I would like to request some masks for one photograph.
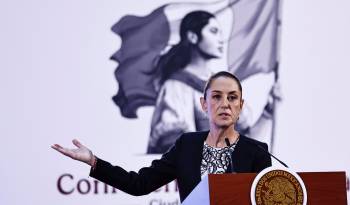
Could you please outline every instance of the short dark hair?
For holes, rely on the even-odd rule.
[[[204,98],[205,100],[207,96],[206,93],[210,87],[213,81],[214,80],[220,77],[227,77],[233,79],[238,85],[240,91],[242,94],[242,87],[240,81],[236,76],[229,72],[225,71],[222,71],[218,72],[212,75],[208,80],[205,86],[204,91]]]

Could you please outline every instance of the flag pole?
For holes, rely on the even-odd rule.
[[[271,137],[270,152],[273,153],[274,149],[275,142],[275,138],[276,120],[276,101],[277,101],[275,97],[273,97],[272,102],[272,111],[273,109],[272,116],[272,120]],[[278,73],[279,63],[277,60],[275,66],[274,71],[275,75],[274,82],[277,83],[278,79]]]
[[[277,16],[277,30],[276,47],[276,61],[274,69],[274,73],[275,75],[274,80],[275,84],[278,83],[279,79],[279,68],[280,58],[280,54],[281,36],[281,16],[282,0],[277,0],[277,9],[278,7]],[[274,96],[273,101],[273,106],[272,121],[271,140],[270,148],[271,153],[274,153],[275,144],[276,128],[276,107],[277,109],[276,102],[277,100]]]

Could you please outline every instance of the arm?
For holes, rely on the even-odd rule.
[[[73,140],[73,144],[79,148],[77,149],[70,149],[62,147],[57,144],[53,145],[52,148],[71,158],[88,164],[92,167],[90,171],[90,176],[132,195],[142,195],[147,194],[170,182],[176,178],[177,164],[177,147],[179,146],[179,142],[174,146],[158,160],[154,160],[151,166],[140,169],[138,173],[132,171],[128,172],[118,166],[113,166],[107,162],[94,156],[91,151],[77,140]]]
[[[137,196],[147,194],[174,180],[178,176],[176,175],[177,171],[177,147],[179,147],[179,141],[170,150],[161,157],[161,159],[152,161],[151,166],[142,168],[137,172],[132,171],[128,172],[122,168],[118,166],[113,166],[109,163],[100,159],[97,159],[96,168],[90,170],[90,176],[91,176],[103,182],[121,190],[129,194]]]
[[[182,133],[196,130],[194,115],[194,106],[193,100],[194,96],[193,89],[183,83],[176,80],[168,80],[163,86],[159,94],[157,102],[152,119],[150,136],[148,148],[148,153],[163,153],[170,148],[170,146],[174,144],[176,140]]]
[[[277,81],[271,89],[265,106],[258,120],[255,124],[250,127],[249,132],[249,136],[256,139],[267,143],[271,146],[273,135],[274,126],[275,120],[275,112],[279,103],[282,99],[282,96],[279,83]]]

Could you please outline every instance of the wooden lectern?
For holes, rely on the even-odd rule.
[[[184,201],[182,205],[247,205],[251,204],[250,196],[251,186],[257,174],[251,173],[242,173],[240,174],[211,174],[204,178]],[[304,182],[307,194],[307,205],[347,205],[346,180],[345,172],[303,172],[298,174]]]

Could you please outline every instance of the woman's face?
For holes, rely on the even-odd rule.
[[[242,94],[237,83],[234,79],[228,77],[222,76],[213,80],[208,90],[206,99],[201,98],[201,102],[203,110],[208,114],[210,125],[210,127],[214,126],[220,128],[224,128],[232,126],[237,122],[239,115],[243,105]]]
[[[198,47],[201,51],[202,52],[213,58],[218,58],[222,57],[224,48],[223,45],[223,38],[222,31],[218,22],[215,18],[210,18],[208,24],[204,26],[201,32],[202,37],[199,43],[198,42]]]

